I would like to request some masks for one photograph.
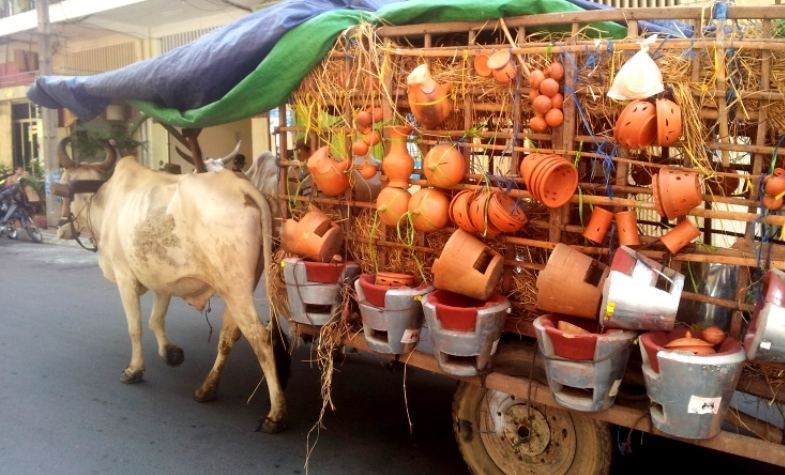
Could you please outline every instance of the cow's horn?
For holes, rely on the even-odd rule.
[[[227,155],[219,159],[225,164],[230,160],[231,159],[238,153],[242,143],[242,140],[238,140],[234,149]]]
[[[66,149],[66,145],[71,142],[71,137],[64,137],[58,144],[58,148],[57,150],[59,163],[62,168],[70,169],[76,167],[77,165],[68,155]]]
[[[117,151],[114,145],[113,141],[102,141],[102,143],[106,152],[106,158],[101,162],[96,164],[95,167],[100,170],[104,172],[108,172],[117,160]]]

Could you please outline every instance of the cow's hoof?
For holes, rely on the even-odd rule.
[[[197,402],[204,403],[212,401],[216,399],[217,391],[217,386],[212,386],[205,388],[203,385],[194,391],[194,398]]]
[[[265,417],[257,429],[257,431],[261,430],[263,432],[270,434],[280,433],[286,429],[286,425],[283,420],[275,421],[268,417]]]
[[[132,371],[125,369],[121,374],[120,382],[127,384],[133,384],[138,383],[143,381],[143,377],[144,371],[143,369]]]
[[[181,347],[174,345],[170,344],[165,347],[165,361],[167,365],[172,366],[178,366],[183,363],[184,359],[184,353]]]

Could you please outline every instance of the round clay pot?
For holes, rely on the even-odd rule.
[[[315,151],[309,158],[307,162],[307,167],[316,186],[325,196],[337,196],[343,193],[349,188],[350,184],[347,172],[351,164],[351,160],[344,160],[340,162],[335,161],[329,154],[329,146],[323,146]]]
[[[615,214],[619,244],[623,246],[637,246],[641,244],[637,226],[637,218],[635,210],[628,210],[626,211],[622,211]]]
[[[578,184],[578,173],[574,166],[569,162],[562,158],[563,162],[544,173],[538,185],[541,202],[546,206],[550,208],[559,208],[568,202],[574,194]]]
[[[784,192],[785,192],[785,169],[779,168],[775,168],[772,174],[767,176],[764,180],[764,189],[766,194],[772,197],[776,197]]]
[[[449,201],[443,193],[433,188],[424,188],[414,194],[409,202],[408,210],[412,213],[412,217],[415,230],[423,232],[429,232],[438,230],[446,226],[448,219],[448,213]]]
[[[515,78],[517,71],[516,66],[512,58],[510,51],[506,49],[497,51],[488,57],[487,64],[488,68],[490,68],[495,79],[502,84],[508,84]]]
[[[515,232],[521,229],[527,223],[527,218],[522,209],[514,199],[508,195],[499,191],[495,191],[492,195],[487,207],[488,217],[491,223],[494,227],[502,232]]]
[[[403,215],[407,212],[411,196],[407,190],[388,186],[382,189],[379,194],[376,201],[377,212],[383,224],[390,226],[396,226]]]
[[[361,164],[356,165],[356,169],[362,178],[368,180],[375,176],[378,171],[378,167],[375,161],[371,159],[367,158],[360,163]]]
[[[556,155],[546,155],[538,164],[535,168],[530,177],[530,191],[535,199],[542,201],[540,193],[541,178],[554,167],[558,167],[561,163],[560,161],[561,157]]]
[[[445,120],[450,114],[452,107],[449,97],[450,83],[438,84],[432,78],[427,64],[423,64],[416,67],[407,77],[408,95],[409,106],[418,123],[428,129],[434,129]]]
[[[687,331],[684,337],[673,339],[663,347],[668,350],[691,352],[697,354],[713,354],[717,352],[713,349],[713,344],[699,338],[693,337],[690,331]]]
[[[423,170],[426,177],[431,185],[441,188],[451,188],[461,182],[464,177],[466,170],[466,161],[458,149],[454,146],[447,144],[439,144],[432,148],[426,155],[423,161]]]
[[[382,168],[383,172],[389,181],[388,186],[402,188],[408,188],[409,184],[409,179],[414,168],[414,162],[407,148],[407,137],[410,130],[410,126],[387,126],[383,128],[389,143],[389,148],[387,153],[382,160]]]
[[[776,211],[782,208],[784,202],[783,198],[779,198],[779,199],[767,194],[764,194],[761,200],[761,203],[763,207],[771,211]]]
[[[660,240],[666,247],[672,255],[676,254],[693,240],[701,234],[700,230],[690,221],[685,219],[660,238]]]
[[[375,284],[381,286],[392,288],[409,287],[413,285],[414,281],[414,276],[410,274],[387,272],[378,272],[375,276]]]
[[[473,63],[475,72],[482,77],[489,77],[492,75],[492,71],[489,67],[487,63],[488,62],[489,54],[487,51],[482,51],[475,55]]]
[[[473,199],[468,204],[468,215],[473,227],[484,237],[493,238],[497,236],[501,231],[495,228],[488,217],[488,208],[492,193],[488,191],[482,191],[474,194]]]
[[[662,98],[656,100],[657,130],[657,145],[664,147],[669,146],[676,142],[681,136],[683,131],[683,127],[681,109],[675,102]]]
[[[474,227],[469,217],[468,207],[470,202],[474,197],[475,191],[471,190],[462,190],[454,196],[450,204],[449,211],[448,213],[450,218],[459,228],[471,233],[480,231]]]
[[[593,242],[600,244],[603,242],[612,222],[613,217],[613,213],[599,206],[595,206],[583,233],[583,236]]]
[[[631,149],[636,149],[645,147],[652,144],[657,137],[657,124],[656,107],[648,101],[640,100],[632,102],[625,107],[617,120],[614,130],[614,138],[625,147]]]
[[[669,219],[680,217],[685,215],[703,201],[698,173],[690,170],[670,168],[663,168],[653,179],[657,184],[658,193],[654,195],[656,207],[658,211],[662,210],[662,215]]]

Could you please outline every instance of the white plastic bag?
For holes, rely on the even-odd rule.
[[[622,101],[628,100],[645,99],[664,91],[664,86],[661,72],[656,64],[649,54],[649,48],[657,39],[657,35],[653,35],[640,42],[641,49],[619,69],[607,94],[612,99]]]

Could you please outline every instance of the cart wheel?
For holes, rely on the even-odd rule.
[[[608,424],[566,410],[530,403],[501,392],[461,382],[455,394],[453,405],[453,426],[460,451],[471,472],[478,475],[505,474],[538,474],[548,475],[571,474],[609,474],[612,456],[612,446]],[[527,365],[525,352],[507,352],[496,356],[493,363],[497,366],[504,363],[509,367],[515,359],[518,364],[518,374],[522,365]]]

